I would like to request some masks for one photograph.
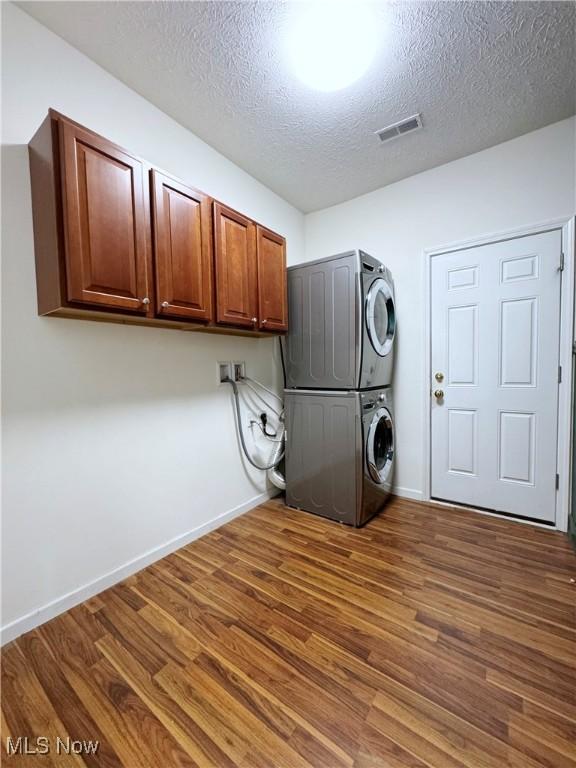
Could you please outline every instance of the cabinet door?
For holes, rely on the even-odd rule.
[[[212,243],[210,199],[203,194],[156,171],[152,171],[155,261],[156,265],[156,292],[157,312],[162,315],[210,321],[212,317]]]
[[[218,203],[214,203],[214,217],[216,281],[217,322],[244,327],[256,328],[258,320],[257,315],[257,285],[256,240],[255,224],[249,219]]]
[[[66,271],[68,300],[111,308],[145,313],[148,309],[149,299],[147,252],[147,214],[145,192],[146,179],[142,163],[107,141],[65,120],[60,120],[60,128]]]
[[[260,330],[281,331],[287,330],[288,325],[287,310],[287,284],[285,239],[273,232],[258,225],[257,230],[258,297]]]

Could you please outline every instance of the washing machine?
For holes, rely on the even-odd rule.
[[[392,379],[396,317],[393,280],[390,271],[378,260],[361,250],[354,250],[327,258],[288,268],[289,331],[283,342],[286,388],[357,390],[389,386]]]
[[[359,392],[345,391],[285,390],[286,432],[286,503],[290,506],[357,527],[361,526],[383,508],[393,489],[395,457],[393,404],[390,388]]]

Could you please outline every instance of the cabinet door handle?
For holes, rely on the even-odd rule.
[[[141,300],[141,304],[146,306],[150,304],[150,299],[147,297],[146,297]]]
[[[169,307],[169,303],[168,301],[164,301],[161,303],[161,307],[164,308],[165,308]]]
[[[263,319],[261,324],[264,325],[268,324],[267,323],[267,319]]]
[[[258,318],[254,317],[251,320],[251,322],[255,324],[256,322],[257,324],[257,319]]]

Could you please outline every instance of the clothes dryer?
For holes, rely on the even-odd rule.
[[[389,386],[392,382],[396,317],[393,279],[391,273],[380,261],[358,249],[327,258],[288,268],[289,331],[283,343],[286,388],[358,390]]]

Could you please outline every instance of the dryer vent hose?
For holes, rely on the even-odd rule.
[[[273,485],[281,490],[286,490],[286,482],[283,473],[277,468],[284,454],[284,433],[285,431],[283,422],[281,422],[278,436],[280,441],[273,444],[272,452],[269,459],[270,463],[275,462],[275,466],[267,471],[267,478]]]

